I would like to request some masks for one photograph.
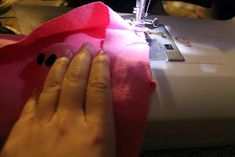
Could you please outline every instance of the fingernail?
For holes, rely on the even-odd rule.
[[[73,52],[72,54],[71,50],[67,49],[69,50],[67,50],[60,56],[63,57],[68,58],[70,60],[73,56]]]
[[[94,50],[93,46],[90,44],[92,43],[86,42],[81,46],[82,49],[86,49],[91,52],[95,51]]]
[[[98,53],[98,55],[106,55],[106,53],[102,50],[101,49]]]

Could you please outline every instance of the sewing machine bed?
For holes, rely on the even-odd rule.
[[[151,150],[177,148],[182,148],[195,146],[222,145],[235,144],[235,54],[235,18],[227,21],[205,20],[193,20],[182,18],[159,16],[160,22],[164,23],[185,59],[185,62],[173,62],[157,60],[151,60],[152,77],[157,81],[157,88],[152,97],[149,109],[148,123],[145,135],[144,150]]]

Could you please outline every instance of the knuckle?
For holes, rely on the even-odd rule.
[[[49,92],[51,91],[60,90],[61,86],[61,82],[59,80],[55,79],[49,79],[48,81],[47,79],[47,84],[44,90],[43,91],[43,92],[47,91],[46,92],[50,91]]]
[[[75,70],[72,70],[66,74],[64,79],[69,81],[86,80],[87,78],[86,74]]]
[[[89,82],[88,90],[105,90],[110,88],[110,82],[108,77],[102,76],[98,76],[96,77]]]

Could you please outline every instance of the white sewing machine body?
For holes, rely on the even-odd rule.
[[[149,150],[169,148],[186,147],[208,145],[235,144],[235,28],[235,18],[227,21],[205,20],[195,20],[173,17],[159,16],[160,22],[166,25],[178,48],[181,52],[186,61],[182,62],[175,62],[156,60],[151,60],[150,64],[152,72],[152,78],[157,81],[157,89],[153,94],[149,108],[148,123],[145,135],[144,149]]]

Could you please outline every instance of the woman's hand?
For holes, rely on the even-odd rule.
[[[43,89],[41,93],[35,94],[28,100],[19,119],[16,123],[1,153],[1,157],[115,157],[115,137],[110,82],[109,59],[107,55],[101,50],[93,60],[92,55],[93,48],[88,44],[84,44],[77,55],[71,61],[66,57],[62,57],[56,60],[49,73],[45,81]]]

